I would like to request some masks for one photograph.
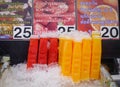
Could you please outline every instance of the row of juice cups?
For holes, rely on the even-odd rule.
[[[69,34],[64,34],[59,36],[61,37],[43,38],[31,38],[28,53],[28,59],[27,66],[28,68],[32,67],[32,65],[37,63],[40,64],[49,64],[58,62],[61,68],[61,71],[62,75],[67,76],[71,76],[71,77],[74,82],[78,82],[84,80],[94,79],[98,79],[100,78],[100,74],[101,56],[101,49],[102,51],[101,44],[101,38],[99,34],[99,32],[93,32],[91,37],[88,33],[84,32],[80,32],[79,31]]]

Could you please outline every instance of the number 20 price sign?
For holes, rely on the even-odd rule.
[[[14,26],[13,31],[13,39],[29,39],[32,34],[33,30],[32,32],[32,26]]]
[[[120,31],[118,26],[101,26],[101,31],[100,29],[101,35],[101,37],[104,39],[120,39]]]

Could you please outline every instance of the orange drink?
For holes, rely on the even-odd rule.
[[[82,65],[81,78],[83,80],[89,80],[90,76],[90,70],[91,56],[91,46],[92,42],[91,44],[91,39],[89,36],[88,38],[84,38],[83,40],[82,53],[82,61],[81,65],[82,63],[81,67]]]
[[[70,76],[71,72],[71,67],[72,53],[72,40],[70,39],[64,39],[62,43],[63,43],[62,46],[63,46],[62,49],[61,54],[63,55],[61,57],[62,61],[61,62],[62,74],[66,76]]]
[[[79,82],[80,81],[81,69],[81,63],[82,49],[82,41],[78,42],[74,41],[73,44],[73,51],[72,64],[72,69],[71,73],[72,71],[71,75],[74,82]]]
[[[99,79],[100,75],[100,71],[101,59],[101,38],[96,36],[97,37],[93,37],[92,40],[92,53],[91,66],[91,76],[90,74],[91,79]]]
[[[92,31],[92,37],[100,36],[100,32],[98,31]]]
[[[58,60],[58,64],[61,65],[62,59],[62,52],[63,46],[64,38],[59,38],[59,55]]]

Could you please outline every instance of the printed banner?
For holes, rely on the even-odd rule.
[[[0,39],[13,39],[13,30],[14,26],[31,26],[32,24],[32,0],[0,0]],[[18,34],[21,33],[18,29]]]
[[[78,30],[86,31],[91,33],[91,31],[99,31],[101,28],[101,26],[118,26],[118,0],[77,0],[77,25]]]
[[[75,29],[75,1],[73,0],[34,0],[34,34],[38,35],[42,34],[42,32],[54,31],[58,31],[63,32],[68,31],[68,27],[65,26],[67,26],[71,27]]]

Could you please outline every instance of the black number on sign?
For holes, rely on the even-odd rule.
[[[75,27],[68,27],[68,32],[71,32],[74,28]]]
[[[58,29],[61,33],[65,32],[65,28],[63,27],[59,27]]]
[[[107,38],[119,38],[119,30],[117,26],[104,26],[106,27],[102,27],[101,32],[102,35],[100,36]]]
[[[119,32],[117,28],[116,27],[112,27],[110,30],[110,33],[111,37],[115,38],[116,37],[119,35]],[[114,31],[115,31],[115,32],[114,33]]]
[[[32,34],[32,26],[15,26],[14,29],[13,34],[13,38],[16,39],[29,39]]]
[[[103,26],[102,31],[105,31],[102,36],[103,37],[108,37],[110,36],[106,34],[110,31],[109,30],[107,27],[104,27]]]
[[[14,37],[17,38],[21,38],[23,36],[20,36],[20,34],[22,31],[22,29],[18,27],[17,27],[13,30],[18,32],[16,34]]]
[[[29,27],[25,27],[24,32],[23,31],[24,35],[22,35],[26,38],[29,38],[30,37],[32,33],[28,30],[32,29]]]

